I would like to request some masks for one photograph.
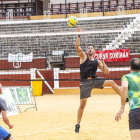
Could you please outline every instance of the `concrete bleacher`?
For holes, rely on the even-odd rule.
[[[12,22],[15,24],[10,24],[0,23],[0,28],[1,34],[7,34],[28,33],[32,33],[55,32],[71,32],[75,31],[75,28],[71,28],[67,25],[66,20],[59,20],[61,21],[53,22],[42,22],[42,21],[35,23],[37,22],[20,22],[20,24]],[[131,20],[135,18],[136,17],[127,17],[125,18],[115,18],[105,19],[89,20],[78,20],[78,26],[83,28],[83,31],[100,30],[111,30],[115,29],[115,30],[124,28],[122,27],[128,24],[127,23],[131,22],[129,21]]]
[[[66,24],[66,19],[64,20],[55,20],[57,21],[52,20],[52,22],[48,21],[15,22],[11,23],[3,24],[5,23],[0,23],[0,28],[1,34],[5,35],[9,35],[8,37],[0,38],[0,44],[2,44],[2,49],[1,58],[7,58],[7,54],[10,53],[22,53],[27,54],[33,51],[34,57],[44,57],[45,55],[45,50],[46,52],[50,63],[51,62],[62,62],[62,55],[52,55],[52,51],[66,50],[69,54],[69,56],[77,56],[77,53],[75,49],[75,44],[77,37],[77,35],[68,35],[64,34],[58,35],[49,35],[49,33],[54,33],[59,32],[57,33],[66,32],[75,32],[77,27],[71,28]],[[86,31],[117,30],[122,29],[125,25],[129,24],[131,20],[137,18],[134,16],[123,16],[125,17],[97,18],[92,18],[78,19],[79,23],[77,25],[82,27],[82,31]],[[119,32],[115,31],[111,33],[106,32],[102,33],[95,33],[85,34],[81,35],[80,44],[81,48],[85,51],[86,51],[86,47],[88,44],[92,44],[96,47],[94,48],[101,50],[105,48],[118,34],[118,33]],[[137,51],[134,48],[129,45],[129,41],[130,41],[134,42],[134,38],[138,38],[139,41],[140,39],[138,32],[135,32],[134,37],[127,41],[120,47],[125,48],[126,48],[130,47],[131,51],[132,52]],[[47,35],[41,33],[48,33]],[[11,35],[17,35],[16,37],[14,36],[14,37]],[[32,34],[36,33],[36,35]],[[17,36],[20,35],[22,36]],[[32,35],[34,36],[29,36]]]
[[[49,58],[50,58],[50,62],[57,61],[53,58],[59,57],[57,56],[52,56],[52,52],[52,51],[57,50],[57,51],[62,50],[66,50],[69,54],[71,56],[77,56],[77,53],[75,49],[75,44],[77,37],[77,35],[70,35],[64,36],[60,35],[62,36],[44,36],[38,37],[34,36],[32,37],[28,37],[28,41],[27,42],[27,37],[20,37],[8,38],[3,40],[3,38],[0,38],[0,41],[3,47],[3,51],[2,56],[3,58],[7,57],[7,53],[15,53],[16,50],[18,52],[27,53],[33,52],[34,56],[37,57],[41,57],[45,55],[45,51],[46,51]],[[81,35],[81,41],[80,45],[83,50],[86,51],[86,46],[90,43],[94,44],[95,48],[98,49],[102,49],[115,38],[116,32],[112,33],[106,33],[100,34],[102,33],[96,34],[91,34]],[[61,58],[63,58],[59,56],[60,58],[61,60],[57,60],[59,61],[63,61],[62,60]],[[15,50],[15,46],[17,49]],[[51,58],[52,57],[52,60]]]
[[[130,52],[133,53],[140,53],[140,31],[135,31],[134,35],[133,33],[132,36],[128,39],[130,40],[126,40],[125,43],[124,43],[119,47],[122,48],[130,48]]]

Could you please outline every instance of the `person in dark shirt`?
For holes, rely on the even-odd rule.
[[[120,95],[122,95],[119,93],[121,93],[119,88],[117,84],[112,80],[106,80],[105,78],[101,78],[96,75],[97,67],[99,67],[103,73],[108,74],[109,74],[109,70],[104,61],[101,57],[100,61],[93,57],[93,55],[95,51],[95,49],[93,45],[88,45],[87,48],[87,56],[85,52],[79,47],[80,39],[80,33],[82,30],[82,28],[77,28],[77,32],[79,32],[78,38],[77,39],[76,44],[75,46],[78,54],[80,58],[80,75],[81,79],[80,90],[80,106],[78,110],[77,119],[77,123],[75,126],[75,132],[78,133],[79,133],[81,119],[83,114],[83,112],[87,102],[87,98],[91,96],[91,92],[93,88],[97,88],[102,89],[105,87],[111,86],[116,93]]]
[[[0,113],[2,113],[2,116],[3,120],[5,123],[6,124],[10,127],[8,128],[11,129],[13,128],[13,124],[11,123],[10,122],[7,116],[7,108],[6,101],[2,98],[0,96]],[[14,140],[13,136],[6,130],[2,127],[0,125],[0,140],[2,139],[3,140]],[[2,92],[2,86],[0,83],[0,95]]]

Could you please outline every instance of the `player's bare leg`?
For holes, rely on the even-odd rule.
[[[115,92],[121,96],[121,91],[117,84],[112,80],[105,80],[104,85],[103,83],[103,87],[106,87],[111,86]]]
[[[78,110],[77,119],[77,123],[80,124],[82,118],[83,112],[87,102],[87,98],[82,99],[80,101],[80,105]]]
[[[130,131],[131,139],[132,140],[140,140],[140,129],[135,130],[137,129],[133,130]]]
[[[77,125],[75,127],[75,132],[78,133],[79,133],[80,125],[81,120],[82,118],[83,112],[87,102],[87,98],[82,99],[80,101],[80,105],[78,110],[77,119]]]
[[[14,137],[12,136],[7,140],[14,140]]]

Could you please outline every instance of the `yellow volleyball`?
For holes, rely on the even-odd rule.
[[[78,22],[75,16],[70,16],[67,21],[67,23],[70,27],[74,27]]]

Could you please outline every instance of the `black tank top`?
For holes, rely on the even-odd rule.
[[[89,77],[94,78],[98,77],[96,74],[98,63],[98,61],[95,57],[94,60],[91,60],[87,57],[86,61],[84,63],[80,64],[80,75],[81,79],[87,79]]]

